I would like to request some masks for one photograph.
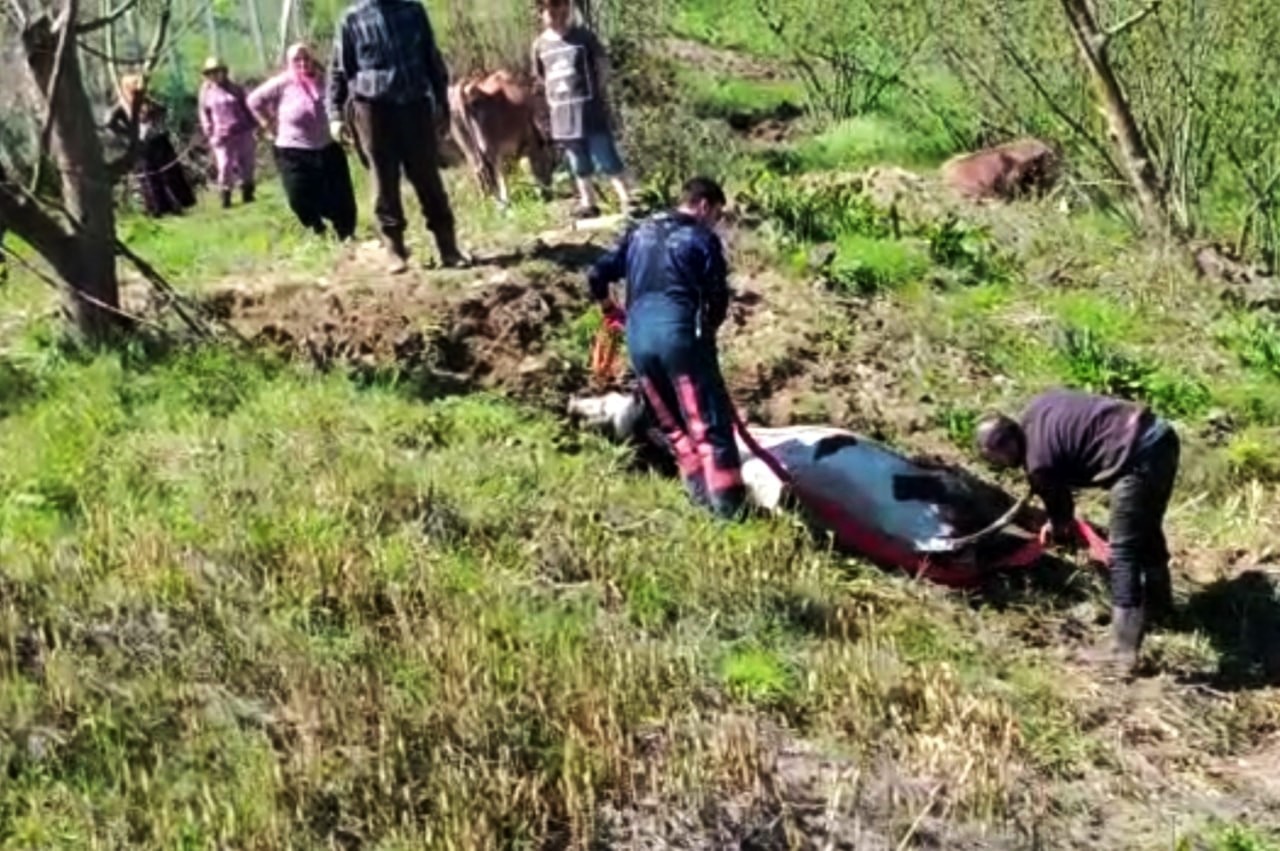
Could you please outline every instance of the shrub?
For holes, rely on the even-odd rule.
[[[1005,281],[1013,274],[1012,261],[998,249],[989,228],[963,222],[952,215],[940,222],[930,222],[921,227],[921,233],[928,242],[930,258],[936,263],[958,272],[962,283],[969,284]]]
[[[1224,333],[1220,335],[1222,342],[1236,353],[1242,365],[1249,368],[1258,370],[1272,377],[1280,378],[1280,324],[1273,318],[1247,315],[1240,318]]]
[[[1071,383],[1089,391],[1144,402],[1161,414],[1175,417],[1193,415],[1207,409],[1211,399],[1208,388],[1196,379],[1167,373],[1151,363],[1110,347],[1090,329],[1067,327],[1058,345],[1058,352],[1064,362],[1066,374]]]
[[[828,281],[837,288],[849,292],[865,295],[896,288],[923,277],[929,271],[929,259],[918,246],[908,241],[870,237],[854,234],[840,240],[836,256],[827,273]]]
[[[855,175],[819,175],[811,179],[788,179],[763,169],[752,178],[745,190],[739,193],[738,201],[745,211],[773,220],[790,238],[811,241],[829,241],[850,234],[884,238],[891,235],[892,227],[887,217],[863,192],[863,181]]]

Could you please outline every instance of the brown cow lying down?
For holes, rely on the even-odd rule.
[[[485,75],[477,75],[454,84],[448,90],[451,133],[466,157],[484,193],[495,194],[501,207],[509,205],[509,194],[503,171],[508,161],[527,156],[531,168],[545,195],[549,194],[553,163],[549,144],[536,125],[532,92],[507,71],[501,70]]]
[[[1060,153],[1049,144],[1034,138],[1025,138],[975,152],[954,157],[942,165],[941,174],[943,181],[950,189],[971,200],[1011,200],[1019,196],[1047,191],[1057,182],[1061,160]]]

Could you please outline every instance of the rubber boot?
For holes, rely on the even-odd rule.
[[[1136,670],[1141,646],[1145,630],[1145,611],[1142,607],[1130,608],[1115,607],[1113,611],[1113,618],[1111,627],[1112,651],[1117,664],[1130,673]]]
[[[232,205],[232,190],[222,190],[220,194],[221,206],[224,209],[229,209]]]
[[[468,264],[467,258],[462,253],[458,247],[455,234],[451,232],[438,232],[435,236],[441,267],[454,269],[465,268]]]
[[[244,204],[250,204],[254,202],[256,188],[254,183],[247,183],[242,186],[242,199]]]
[[[1104,674],[1120,678],[1130,678],[1136,673],[1145,627],[1145,613],[1142,607],[1113,607],[1109,641],[1105,647],[1086,652],[1084,656],[1086,662],[1102,668]]]

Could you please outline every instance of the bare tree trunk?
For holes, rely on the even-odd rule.
[[[212,55],[221,57],[221,49],[216,11],[212,2],[207,2],[204,7],[206,28],[210,51]]]
[[[1138,199],[1144,224],[1151,230],[1178,234],[1182,231],[1168,209],[1167,193],[1155,166],[1148,146],[1109,58],[1108,47],[1110,40],[1136,24],[1158,7],[1159,0],[1155,1],[1142,12],[1106,30],[1100,28],[1086,0],[1061,0],[1077,45],[1088,67],[1100,100],[1103,113],[1107,120],[1112,142],[1119,152],[1122,165]]]
[[[259,71],[264,71],[268,68],[269,62],[262,24],[258,0],[245,0],[251,33],[254,43],[259,63]]]
[[[9,224],[15,232],[29,241],[81,297],[71,297],[68,307],[78,329],[89,339],[102,339],[117,323],[119,299],[115,259],[115,220],[110,177],[84,81],[75,38],[69,38],[60,73],[56,72],[55,56],[59,33],[47,16],[41,16],[24,29],[22,39],[28,67],[41,90],[50,93],[46,105],[51,117],[50,153],[60,173],[63,206],[70,221],[70,232],[51,222],[60,235],[54,236],[48,212],[28,205]],[[62,27],[76,27],[74,18],[65,15]]]
[[[291,22],[293,18],[293,10],[296,4],[296,0],[283,0],[279,28],[279,45],[277,61],[282,63],[285,59],[285,54],[290,41]]]

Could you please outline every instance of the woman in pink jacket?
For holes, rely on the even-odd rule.
[[[218,59],[210,57],[202,68],[204,79],[199,95],[199,117],[202,129],[212,148],[217,170],[217,183],[221,192],[221,201],[224,208],[231,207],[232,191],[238,181],[242,191],[243,202],[248,203],[254,201],[255,177],[255,139],[257,124],[247,105],[243,88],[231,82],[225,64]]]
[[[341,146],[331,138],[324,96],[324,85],[319,68],[306,44],[294,44],[287,52],[288,68],[255,89],[248,97],[249,108],[263,126],[275,125],[275,160],[291,208],[302,224],[318,233],[324,233],[326,219],[330,222],[338,238],[344,241],[354,236],[357,212],[353,187],[346,156]]]

